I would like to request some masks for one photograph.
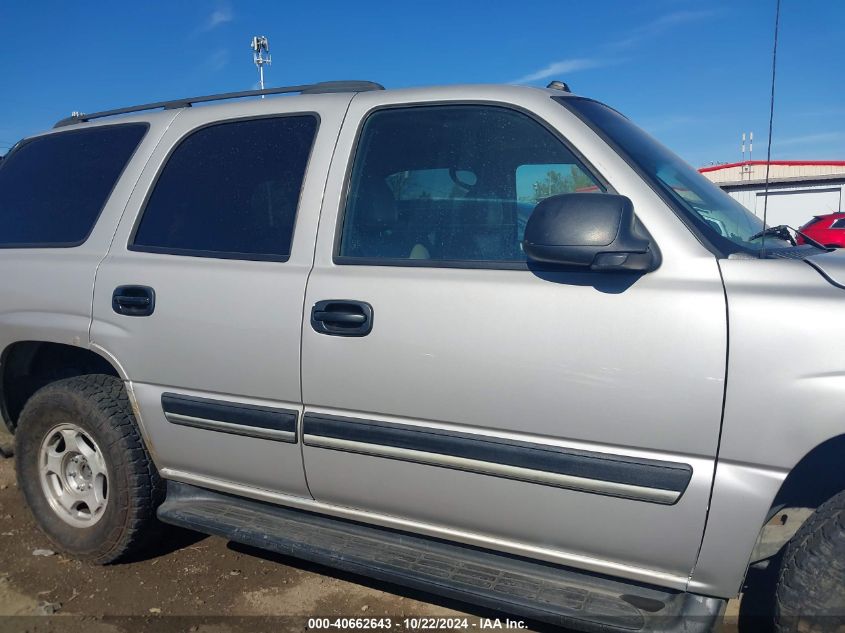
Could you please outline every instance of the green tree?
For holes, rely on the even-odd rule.
[[[572,165],[567,175],[561,171],[555,170],[548,171],[544,179],[533,183],[533,202],[538,202],[548,197],[559,194],[566,193],[570,193],[585,189],[589,189],[595,186],[595,182],[577,166]]]

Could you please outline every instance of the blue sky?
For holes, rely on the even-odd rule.
[[[774,0],[693,2],[683,0],[601,1],[538,0],[504,1],[357,2],[324,0],[318,2],[209,0],[72,3],[42,0],[0,2],[0,78],[0,152],[22,137],[46,128],[73,110],[90,111],[176,97],[251,88],[257,79],[248,44],[253,34],[268,35],[274,62],[267,72],[267,85],[297,84],[330,79],[371,79],[390,87],[458,83],[523,83],[543,85],[555,77],[568,81],[575,92],[602,100],[622,111],[696,166],[740,159],[739,141],[742,131],[755,132],[754,158],[765,159]],[[845,159],[845,2],[825,0],[782,0],[773,157],[783,159]]]

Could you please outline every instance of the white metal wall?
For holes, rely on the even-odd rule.
[[[786,178],[792,178],[808,180],[824,176],[841,175],[845,176],[845,161],[833,161],[829,163],[811,162],[803,164],[795,162],[786,164],[775,162],[770,164],[769,173],[770,179],[776,180]],[[720,166],[716,168],[703,168],[702,174],[711,181],[720,184],[725,183],[729,184],[739,181],[763,180],[766,175],[766,166],[765,161],[750,161],[745,163]]]
[[[807,222],[814,216],[843,211],[843,203],[845,196],[843,184],[838,183],[808,186],[798,185],[791,187],[778,187],[769,189],[766,219],[768,225],[786,224],[797,228]],[[763,217],[765,194],[763,188],[751,188],[728,192],[731,196],[759,217]]]

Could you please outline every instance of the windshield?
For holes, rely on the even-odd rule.
[[[763,221],[705,178],[699,172],[616,111],[598,102],[581,98],[557,99],[576,113],[628,157],[647,179],[670,197],[675,206],[696,229],[719,248],[727,253],[742,251],[760,251],[762,239],[753,237],[764,228]],[[770,236],[766,238],[767,246],[787,246],[787,243]]]

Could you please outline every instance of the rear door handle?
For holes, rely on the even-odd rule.
[[[124,285],[116,288],[113,294],[112,305],[114,311],[119,314],[127,316],[148,316],[153,313],[155,306],[155,292],[153,288],[147,286],[133,285]]]
[[[317,333],[336,336],[359,337],[369,335],[373,325],[373,309],[371,305],[365,302],[349,300],[324,300],[316,303],[313,307],[311,313],[311,326]]]

